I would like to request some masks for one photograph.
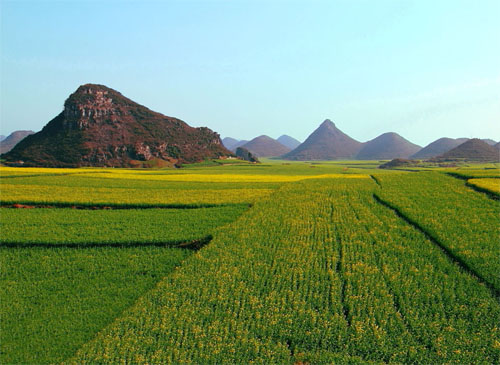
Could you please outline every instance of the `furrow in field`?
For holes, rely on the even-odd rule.
[[[500,289],[500,259],[500,245],[498,239],[500,232],[500,205],[483,194],[467,189],[462,182],[445,174],[435,173],[417,173],[409,175],[378,176],[384,186],[375,194],[381,199],[399,212],[406,219],[416,225],[444,249],[454,259],[490,286],[497,296]]]
[[[425,346],[427,351],[432,350],[426,340],[424,343],[416,333],[407,319],[405,313],[404,309],[401,304],[401,300],[398,294],[394,288],[394,284],[390,279],[384,269],[381,253],[373,246],[378,245],[376,238],[373,233],[373,226],[379,224],[383,224],[379,217],[370,214],[370,218],[366,216],[366,210],[362,216],[362,212],[358,212],[359,206],[357,210],[350,200],[349,205],[356,218],[356,225],[360,227],[361,230],[364,230],[365,241],[371,243],[372,247],[371,247],[374,265],[376,266],[385,286],[393,304],[395,311],[396,318],[399,318],[406,328],[403,332],[408,334],[422,345]],[[378,185],[380,184],[374,179]],[[366,246],[369,247],[370,243]]]
[[[431,242],[440,249],[449,260],[478,280],[479,283],[487,287],[491,292],[494,297],[500,298],[500,290],[497,290],[493,284],[488,281],[478,272],[459,256],[458,256],[437,238],[423,228],[416,222],[403,213],[397,208],[378,196],[376,193],[373,196],[378,203],[391,210],[400,218],[420,232]]]

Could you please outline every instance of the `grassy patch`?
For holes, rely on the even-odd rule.
[[[79,210],[64,208],[60,209],[52,208],[21,209],[1,208],[0,213],[2,217],[0,224],[2,235],[0,239],[1,244],[60,244],[89,244],[93,245],[115,243],[126,245],[157,243],[174,244],[180,241],[188,241],[198,239],[211,232],[217,227],[231,222],[248,208],[242,205],[210,208],[190,209],[141,209],[119,210]]]
[[[48,208],[24,209],[1,208],[0,283],[0,293],[2,326],[0,336],[2,347],[0,363],[36,363],[59,362],[69,356],[146,292],[190,255],[194,251],[167,246],[202,238],[213,233],[220,226],[233,221],[248,208],[245,204],[221,207],[197,209],[83,210]]]
[[[125,309],[131,305],[143,294],[154,287],[155,283],[168,274],[193,252],[188,250],[156,247],[116,248],[103,247],[99,248],[69,249],[65,248],[0,248],[0,292],[2,327],[0,334],[2,349],[0,356],[0,363],[37,363],[60,362],[72,354],[81,345],[93,338],[96,332],[108,324]]]

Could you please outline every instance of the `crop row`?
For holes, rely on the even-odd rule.
[[[72,362],[146,362],[243,363],[252,361],[281,363],[304,362],[347,362],[380,361],[441,363],[446,362],[499,362],[500,350],[499,333],[500,305],[487,288],[453,262],[421,232],[372,199],[376,184],[371,180],[324,179],[299,182],[284,186],[269,200],[260,201],[239,220],[219,231],[210,245],[200,251],[174,273],[166,278],[152,291],[92,341],[80,349]]]
[[[403,214],[408,217],[469,266],[474,271],[497,289],[500,290],[500,247],[498,240],[500,230],[499,221],[500,207],[497,201],[488,198],[485,194],[479,193],[465,187],[463,181],[440,173],[422,173],[379,176],[376,178],[381,182],[382,188],[377,194],[394,206]]]

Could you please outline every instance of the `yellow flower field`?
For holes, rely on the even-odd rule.
[[[97,172],[102,171],[102,169],[88,168],[83,168],[78,169],[72,168],[46,168],[24,167],[14,167],[0,166],[0,177],[9,176],[21,176],[25,175],[29,176],[34,175],[52,175],[61,174],[84,173]]]
[[[62,203],[89,204],[123,204],[146,205],[179,204],[216,204],[239,203],[252,203],[257,199],[269,195],[273,189],[202,189],[198,190],[166,189],[153,189],[149,190],[139,189],[113,188],[78,187],[30,185],[1,184],[0,199],[2,203],[35,203],[39,204]]]
[[[477,179],[472,179],[468,180],[468,183],[476,186],[480,188],[485,189],[494,193],[499,194],[500,194],[500,179],[496,178],[481,178]]]
[[[135,172],[131,173],[127,171],[121,171],[117,172],[103,172],[96,174],[90,173],[85,175],[91,177],[122,179],[135,179],[140,180],[163,181],[199,182],[275,182],[279,183],[292,182],[308,179],[324,179],[341,178],[362,179],[369,178],[369,175],[359,174],[324,174],[304,176],[305,175],[277,175],[255,174],[227,174],[223,173],[213,174],[185,173],[156,174]]]

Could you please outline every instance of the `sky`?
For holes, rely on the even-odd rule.
[[[39,130],[62,110],[65,99],[83,83],[103,84],[120,92],[125,96],[155,111],[181,119],[193,126],[206,126],[226,137],[249,139],[264,134],[275,138],[287,134],[302,141],[328,117],[338,128],[363,143],[385,132],[396,132],[413,142],[423,146],[441,137],[500,138],[500,0],[381,0],[275,1],[271,0],[165,1],[20,1],[0,0],[0,135],[21,129]]]

